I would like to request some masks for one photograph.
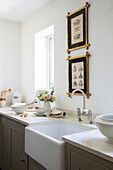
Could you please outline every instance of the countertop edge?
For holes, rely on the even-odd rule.
[[[0,115],[1,115],[10,119],[11,120],[13,120],[26,126],[27,126],[31,123],[28,123],[23,120],[21,120],[17,118],[7,114],[5,114],[1,112],[0,111]]]

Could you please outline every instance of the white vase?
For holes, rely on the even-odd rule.
[[[50,101],[44,102],[45,101],[40,101],[40,106],[45,108],[45,111],[46,113],[50,111],[51,110]]]

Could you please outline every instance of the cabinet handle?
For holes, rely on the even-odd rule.
[[[21,162],[25,162],[25,159],[21,158]]]

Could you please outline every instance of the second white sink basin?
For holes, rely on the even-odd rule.
[[[35,160],[45,167],[46,169],[51,170],[64,170],[65,168],[65,158],[64,145],[64,141],[62,141],[62,136],[72,134],[81,132],[91,130],[92,128],[86,126],[80,125],[74,124],[76,123],[71,123],[67,121],[61,120],[55,120],[57,121],[52,121],[42,122],[37,124],[33,124],[28,127],[25,128],[25,152],[29,155]]]

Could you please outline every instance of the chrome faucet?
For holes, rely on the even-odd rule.
[[[88,116],[88,119],[91,125],[93,123],[92,118],[92,111],[85,108],[85,93],[80,89],[76,89],[74,90],[73,90],[70,96],[71,99],[72,97],[74,94],[74,93],[78,91],[82,93],[83,97],[83,109],[81,112],[80,108],[77,108],[77,116],[80,122],[81,120],[82,122],[81,115],[84,116]]]

